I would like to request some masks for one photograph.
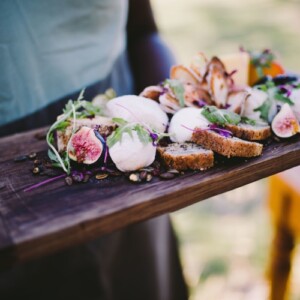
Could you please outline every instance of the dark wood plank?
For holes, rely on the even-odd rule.
[[[293,138],[286,142],[271,144],[265,147],[262,157],[246,160],[236,159],[226,160],[210,170],[200,173],[190,172],[169,181],[163,181],[157,178],[152,182],[144,184],[132,184],[124,177],[109,178],[96,183],[80,184],[67,187],[62,179],[29,192],[24,192],[24,188],[41,181],[41,177],[32,175],[29,170],[32,162],[16,163],[12,159],[17,155],[25,154],[32,151],[47,151],[46,143],[33,138],[37,131],[23,134],[0,139],[1,158],[0,163],[0,181],[4,182],[5,187],[0,190],[0,267],[27,260],[63,249],[95,238],[136,222],[177,210],[196,202],[238,187],[300,164],[300,137]]]

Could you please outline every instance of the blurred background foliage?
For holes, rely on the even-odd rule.
[[[191,300],[203,299],[208,300],[220,299],[225,300],[255,300],[266,299],[268,286],[264,276],[269,256],[269,249],[272,238],[272,231],[266,206],[267,190],[267,180],[263,180],[215,197],[174,213],[172,217],[180,244],[180,250],[185,276],[190,290]],[[242,46],[250,50],[269,48],[274,50],[287,70],[300,72],[300,0],[251,0],[247,1],[231,0],[152,0],[153,7],[156,19],[163,37],[173,50],[178,62],[188,64],[192,55],[199,51],[205,52],[208,56],[235,52]],[[300,251],[297,250],[292,277],[292,299],[300,299]]]

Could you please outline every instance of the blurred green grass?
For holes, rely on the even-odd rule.
[[[267,186],[264,180],[212,198],[172,214],[173,221],[178,237],[185,276],[190,289],[191,299],[213,299],[232,300],[236,299],[255,300],[266,299],[267,289],[265,278],[265,271],[269,256],[269,249],[272,236],[272,232],[266,208]],[[162,36],[171,47],[179,63],[188,64],[192,56],[199,51],[205,52],[208,56],[236,52],[240,46],[252,50],[270,48],[276,52],[286,69],[295,72],[300,71],[300,1],[282,0],[251,0],[247,1],[229,0],[152,0],[155,16]],[[294,288],[299,293],[293,295],[292,299],[299,299],[300,289]],[[300,272],[296,270],[297,279],[299,280]]]

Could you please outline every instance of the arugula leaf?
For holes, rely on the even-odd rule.
[[[129,123],[125,120],[121,118],[112,118],[112,121],[117,124],[121,126],[124,126],[128,124]]]
[[[279,101],[284,103],[288,103],[290,105],[294,105],[294,102],[292,101],[287,97],[279,93],[275,93],[274,96],[275,99]]]
[[[268,92],[268,90],[273,88],[276,87],[275,83],[272,81],[268,81],[264,84],[258,85],[256,87],[261,90],[265,92]]]
[[[256,121],[247,117],[243,116],[242,118],[241,116],[241,123],[247,124],[250,125],[254,125],[252,126],[256,125]]]
[[[61,168],[69,175],[71,170],[70,167],[70,160],[67,151],[61,155],[54,146],[54,137],[53,133],[62,123],[67,121],[72,115],[73,119],[73,127],[72,136],[74,133],[76,118],[76,112],[84,106],[85,101],[82,101],[83,97],[84,90],[82,90],[79,95],[76,101],[69,100],[63,112],[64,112],[62,116],[55,122],[52,125],[49,129],[46,136],[46,140],[49,147],[50,152],[48,151],[49,158],[57,163],[58,163]],[[54,160],[54,155],[56,158]]]
[[[268,98],[268,99],[264,101],[262,105],[254,109],[255,112],[260,112],[260,118],[266,121],[267,123],[268,121],[268,117],[270,109],[272,105],[272,101]]]
[[[150,134],[149,133],[143,126],[143,125],[135,123],[131,123],[131,124],[128,123],[123,126],[118,127],[107,139],[107,144],[109,148],[113,146],[118,142],[122,143],[122,141],[123,134],[127,133],[133,140],[133,130],[137,133],[139,140],[144,144],[151,142]]]
[[[241,121],[241,117],[237,114],[233,112],[223,109],[219,109],[214,106],[205,106],[202,111],[201,114],[209,121],[214,124],[221,125],[223,126],[227,124],[232,124],[236,125],[237,124]]]
[[[133,138],[132,131],[132,129],[128,126],[122,126],[124,127],[119,127],[109,136],[108,137],[106,142],[108,147],[110,148],[116,144],[118,142],[122,143],[122,138],[124,133],[128,133],[129,134],[131,138]]]
[[[134,127],[135,132],[136,131],[140,141],[143,143],[141,144],[147,145],[150,141],[151,143],[151,138],[149,133],[144,127],[139,124],[135,124],[137,125]]]
[[[52,150],[48,149],[48,156],[52,162],[57,162],[58,163],[59,162],[57,157]]]
[[[100,107],[95,106],[95,105],[88,101],[84,101],[84,106],[83,104],[84,109],[83,114],[86,116],[92,116],[101,115],[102,111]]]
[[[64,121],[63,121],[57,124],[57,127],[54,129],[61,131],[65,130],[70,124],[70,121],[68,120]]]
[[[169,86],[171,90],[174,94],[176,98],[179,102],[180,106],[183,107],[185,106],[184,94],[185,90],[184,91],[184,86],[179,80],[173,79],[166,79],[163,84]]]

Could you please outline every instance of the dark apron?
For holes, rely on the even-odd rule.
[[[0,272],[0,300],[26,299],[35,300],[103,300],[180,300],[187,299],[187,291],[183,278],[178,255],[176,239],[170,223],[169,217],[166,215],[136,224],[102,237],[95,241],[88,243],[45,257]],[[117,62],[111,75],[104,80],[88,87],[85,94],[87,100],[92,99],[96,94],[104,92],[107,88],[112,87],[116,90],[118,95],[133,93],[133,88],[130,70],[125,54]],[[50,124],[61,111],[68,99],[76,99],[79,91],[73,94],[69,95],[38,112],[20,120],[0,128],[0,135],[6,135]]]

